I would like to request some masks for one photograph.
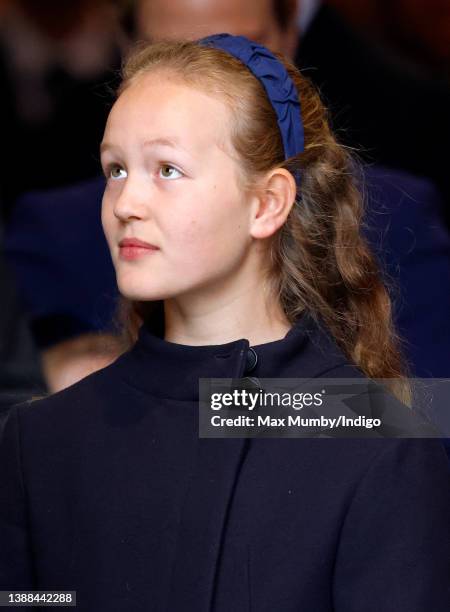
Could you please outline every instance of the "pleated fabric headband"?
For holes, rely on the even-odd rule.
[[[256,43],[243,36],[234,36],[227,33],[221,33],[205,37],[197,41],[200,44],[220,49],[229,53],[241,61],[262,84],[276,114],[278,124],[282,139],[286,160],[304,151],[304,130],[301,115],[301,108],[297,89],[283,64],[264,46]],[[300,181],[300,176],[296,172],[298,186]]]

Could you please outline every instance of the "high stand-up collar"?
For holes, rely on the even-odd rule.
[[[145,323],[140,328],[138,338],[132,350],[121,357],[122,372],[127,382],[137,388],[157,397],[185,401],[197,401],[199,397],[199,378],[241,378],[246,376],[259,377],[312,377],[322,368],[342,363],[346,361],[343,355],[323,329],[316,323],[308,312],[304,310],[283,339],[278,340],[250,347],[249,340],[244,337],[228,343],[216,345],[187,345],[170,342],[160,337]],[[310,357],[305,359],[307,350]],[[318,360],[318,349],[321,355]]]

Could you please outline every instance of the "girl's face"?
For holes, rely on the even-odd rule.
[[[247,253],[252,239],[249,233],[251,212],[248,198],[239,187],[237,182],[238,162],[234,159],[228,133],[231,117],[228,109],[220,100],[155,72],[142,76],[125,90],[114,105],[108,119],[103,139],[101,161],[107,180],[102,206],[102,224],[111,253],[120,292],[128,298],[136,300],[161,300],[197,291],[212,290],[233,279]],[[125,239],[142,241],[154,245],[155,249],[122,245]]]

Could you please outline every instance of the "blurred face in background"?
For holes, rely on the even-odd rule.
[[[154,41],[176,39],[182,38],[192,40],[216,33],[225,32],[236,35],[243,35],[271,49],[292,57],[296,49],[298,36],[297,21],[297,1],[289,0],[232,0],[139,0],[137,12],[137,23],[138,37]],[[282,16],[277,16],[277,10]]]

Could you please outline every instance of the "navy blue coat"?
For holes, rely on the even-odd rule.
[[[442,443],[432,439],[294,439],[198,438],[198,377],[245,377],[249,342],[244,338],[222,345],[188,346],[168,342],[144,326],[134,347],[105,368],[53,396],[11,408],[0,449],[0,589],[77,590],[77,609],[84,612],[413,612],[448,612],[450,605],[450,475]],[[305,313],[283,339],[253,347],[259,358],[252,377],[361,377],[361,371],[348,362],[325,331]]]

